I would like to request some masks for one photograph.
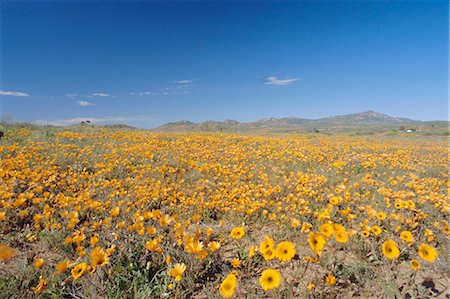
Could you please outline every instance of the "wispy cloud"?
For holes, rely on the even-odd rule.
[[[123,123],[121,124],[137,121],[153,120],[153,118],[141,115],[137,116],[124,116],[102,117],[98,118],[92,117],[79,117],[67,119],[47,120],[35,120],[31,123],[38,125],[66,126],[75,125],[82,124],[80,123],[89,121],[92,124],[101,125],[114,124]]]
[[[173,83],[184,84],[189,84],[197,80],[195,79],[191,79],[189,80],[179,80],[173,81]]]
[[[112,96],[108,93],[102,92],[96,92],[92,94],[93,96],[100,97],[107,97]]]
[[[189,94],[189,91],[187,90],[183,90],[185,91],[165,91],[160,93],[159,95],[167,96],[170,95],[182,95]]]
[[[131,92],[130,95],[137,96],[153,95],[157,95],[157,93],[148,91],[144,91],[146,92]]]
[[[178,90],[172,90],[169,88],[164,88],[159,92],[152,92],[148,91],[142,92],[131,92],[130,95],[135,96],[161,96],[178,95],[182,95],[189,94],[189,90],[185,89],[181,90],[177,89]]]
[[[75,98],[79,95],[76,93],[72,93],[70,94],[66,94],[66,97],[71,98]]]
[[[0,91],[0,96],[11,96],[22,97],[26,97],[31,96],[27,93],[16,91]]]
[[[87,101],[81,100],[83,101],[78,101],[78,105],[81,106],[92,106],[96,105],[92,103]]]
[[[285,85],[289,85],[298,80],[297,78],[287,79],[280,79],[275,76],[269,76],[264,79],[265,82],[263,83],[266,85],[275,85],[280,86]]]

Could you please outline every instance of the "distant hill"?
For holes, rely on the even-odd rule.
[[[253,122],[239,122],[235,120],[215,121],[211,120],[199,123],[184,121],[173,122],[165,124],[155,129],[155,131],[168,132],[189,132],[193,131],[202,132],[232,131],[267,130],[279,131],[312,130],[316,131],[325,130],[334,130],[351,129],[369,127],[390,127],[401,128],[406,130],[410,127],[416,127],[420,125],[427,125],[434,126],[434,124],[441,126],[448,125],[448,122],[443,121],[427,122],[392,116],[372,111],[368,111],[358,113],[342,115],[337,115],[319,119],[307,119],[295,117],[275,118],[266,118]]]
[[[249,123],[251,125],[259,127],[277,127],[294,126],[298,126],[306,124],[311,121],[311,120],[294,117],[286,117],[284,118],[265,118],[255,122]]]
[[[394,117],[384,114],[372,111],[363,112],[352,114],[332,116],[325,118],[319,119],[314,122],[320,123],[337,124],[341,125],[344,124],[351,125],[349,124],[359,125],[390,124],[421,122],[419,121],[413,120],[406,118],[402,118]]]

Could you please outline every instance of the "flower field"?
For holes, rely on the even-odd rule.
[[[200,134],[154,133],[147,131],[81,127],[68,129],[10,128],[0,143],[0,293],[7,298],[256,298],[368,298],[413,298],[444,297],[448,292],[449,176],[448,140],[442,137],[330,136],[311,134],[284,136],[247,136],[223,134]]]

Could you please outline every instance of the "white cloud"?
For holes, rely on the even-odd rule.
[[[197,79],[192,79],[188,80],[179,80],[173,81],[174,83],[183,84],[188,84],[193,82]]]
[[[117,124],[120,123],[122,124],[131,122],[136,121],[153,120],[153,118],[141,115],[137,116],[133,116],[129,117],[123,116],[103,117],[99,118],[87,117],[79,117],[68,119],[46,120],[35,120],[31,123],[38,125],[66,126],[82,124],[80,123],[89,121],[89,123],[97,125]]]
[[[173,85],[168,87],[162,87],[157,91],[147,91],[137,92],[139,91],[130,92],[129,94],[133,96],[162,96],[185,95],[190,93],[193,85],[191,83],[197,80],[198,79],[191,79],[189,80],[181,80],[173,81],[173,83],[177,83],[177,85]]]
[[[187,90],[183,90],[185,91],[164,91],[158,94],[159,95],[167,96],[170,95],[180,95],[189,94],[189,91]]]
[[[158,92],[152,92],[148,91],[144,92],[131,92],[130,95],[135,96],[161,96],[178,95],[182,95],[189,94],[189,91],[184,89],[184,90],[178,90],[173,91],[169,88],[163,88],[162,91]]]
[[[87,101],[78,101],[78,105],[81,106],[93,106],[96,105],[92,103]]]
[[[10,96],[23,97],[27,97],[31,95],[28,94],[23,92],[13,91],[0,91],[0,96]]]
[[[71,98],[75,98],[79,95],[76,93],[72,93],[70,94],[66,94],[66,97]]]
[[[157,93],[152,92],[148,91],[144,91],[146,92],[131,92],[130,95],[138,96],[153,95],[157,95]]]
[[[104,97],[109,97],[110,95],[110,94],[102,92],[97,92],[92,94],[93,96]]]
[[[280,86],[285,85],[289,85],[298,80],[297,78],[287,79],[279,79],[275,76],[269,76],[264,79],[265,82],[263,83],[266,85],[275,85]]]

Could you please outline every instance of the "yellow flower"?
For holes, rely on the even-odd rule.
[[[400,254],[400,252],[395,241],[391,240],[387,240],[383,242],[382,247],[382,251],[384,255],[388,258],[392,260],[398,258]]]
[[[308,235],[308,240],[307,238],[308,243],[312,249],[317,255],[321,256],[323,250],[325,246],[326,242],[322,235],[312,232]]]
[[[74,279],[75,280],[79,278],[83,275],[86,270],[88,266],[86,263],[82,263],[77,265],[72,269],[71,274]]]
[[[377,219],[381,220],[385,220],[386,218],[386,214],[383,212],[378,212],[376,215]]]
[[[400,238],[404,241],[408,243],[412,243],[414,242],[414,238],[411,232],[409,231],[402,231],[400,234]]]
[[[310,283],[307,285],[308,290],[311,292],[315,289],[316,286],[314,285],[316,284]]]
[[[176,264],[175,264],[173,268],[169,271],[169,275],[175,278],[176,281],[180,281],[182,278],[182,276],[186,269],[186,266],[183,262],[182,264],[178,263]]]
[[[428,262],[432,262],[431,263],[435,261],[438,255],[438,253],[435,248],[429,245],[425,244],[421,244],[418,248],[418,253],[421,258]]]
[[[340,243],[344,243],[348,242],[349,236],[347,232],[344,228],[341,228],[334,231],[334,237],[336,241]]]
[[[220,243],[216,241],[211,241],[213,242],[209,242],[208,245],[207,245],[210,250],[214,252],[218,250],[221,246],[221,244]]]
[[[411,209],[414,209],[415,207],[415,203],[411,200],[407,200],[409,201],[405,202],[406,206]]]
[[[42,267],[44,263],[44,259],[42,258],[35,258],[34,265],[36,268],[40,268]]]
[[[90,242],[91,246],[94,247],[95,247],[99,240],[98,236],[96,233],[95,235],[91,237]]]
[[[310,229],[312,226],[313,225],[307,222],[303,222],[302,225],[301,230],[299,230],[303,233],[309,233]]]
[[[326,283],[330,286],[334,285],[335,283],[336,285],[336,277],[334,275],[330,274],[328,274],[325,279]]]
[[[64,260],[60,262],[56,265],[55,264],[55,269],[58,273],[62,273],[66,271],[70,264],[70,262],[66,260]]]
[[[273,252],[274,243],[275,244],[273,239],[269,236],[266,236],[263,242],[261,242],[260,247],[260,251],[263,255],[265,251],[269,249],[272,249]]]
[[[245,235],[245,231],[243,227],[236,227],[234,228],[233,228],[230,234],[231,238],[236,239],[240,239]]]
[[[291,226],[294,227],[300,226],[300,222],[299,220],[295,218],[291,218]]]
[[[156,237],[158,238],[155,238],[146,242],[145,246],[146,248],[147,249],[152,252],[157,252],[155,253],[161,254],[162,252],[162,248],[159,246],[162,239],[161,237]]]
[[[312,257],[306,256],[302,258],[307,262],[316,263],[319,261],[317,257]]]
[[[157,233],[157,229],[156,228],[151,226],[152,227],[148,227],[146,231],[148,233],[146,234],[152,235]]]
[[[0,261],[6,262],[16,255],[16,251],[12,248],[8,246],[0,244]]]
[[[340,197],[333,196],[335,197],[331,197],[329,200],[330,203],[334,205],[338,205],[340,201]]]
[[[329,238],[333,233],[334,232],[333,225],[328,223],[327,223],[320,225],[320,232],[327,238]]]
[[[113,217],[117,217],[120,213],[120,207],[116,207],[112,209],[110,213],[111,216]]]
[[[281,261],[285,261],[283,262],[289,261],[295,256],[296,252],[295,246],[292,242],[286,241],[280,243],[279,244],[276,249],[276,257]]]
[[[207,250],[201,249],[203,250],[200,250],[197,254],[196,258],[203,260],[206,259],[207,255],[208,257],[208,253]]]
[[[40,294],[46,289],[48,285],[48,281],[44,278],[41,275],[39,278],[39,282],[37,286],[35,287],[34,292],[36,295]]]
[[[97,247],[93,249],[91,253],[92,266],[95,267],[102,266],[108,264],[108,260],[109,260],[108,256],[105,252],[104,250],[99,247]]]
[[[109,256],[113,255],[112,254],[115,250],[115,245],[112,245],[111,247],[106,250],[107,255]]]
[[[186,243],[185,247],[185,251],[189,253],[199,254],[200,253],[203,251],[203,242],[194,240]]]
[[[265,291],[271,290],[272,289],[277,288],[280,286],[282,279],[281,275],[277,270],[273,269],[267,269],[262,272],[262,273],[259,279],[260,284]]]
[[[445,235],[446,235],[450,234],[450,226],[448,224],[444,224],[442,230]]]
[[[253,246],[255,245],[251,246],[250,246],[248,254],[250,258],[254,256],[254,254],[255,256],[257,249],[258,251],[257,246]]]
[[[410,265],[413,270],[417,271],[421,266],[420,262],[414,259],[410,261]]]
[[[235,290],[237,283],[237,279],[235,274],[234,273],[230,273],[222,282],[219,288],[220,294],[223,298],[232,298],[235,292]]]
[[[37,223],[39,223],[43,220],[43,216],[40,214],[36,214],[33,216],[33,220]]]
[[[20,217],[22,218],[26,217],[29,213],[29,211],[27,210],[22,210],[18,212],[19,216]],[[0,217],[1,219],[1,215]]]
[[[161,215],[159,220],[159,224],[163,227],[169,225],[173,220],[173,218],[166,214],[162,215]]]
[[[272,246],[271,248],[268,248],[264,251],[260,253],[262,254],[264,259],[267,260],[271,260],[275,258],[276,254],[275,250]]]
[[[364,230],[361,232],[361,236],[365,237],[366,238],[370,236],[370,232],[368,230]]]
[[[234,268],[239,268],[241,264],[240,260],[238,258],[234,258],[231,262],[231,264],[233,267]]]
[[[371,230],[375,235],[380,235],[382,233],[382,229],[378,226],[373,226],[372,225]]]

